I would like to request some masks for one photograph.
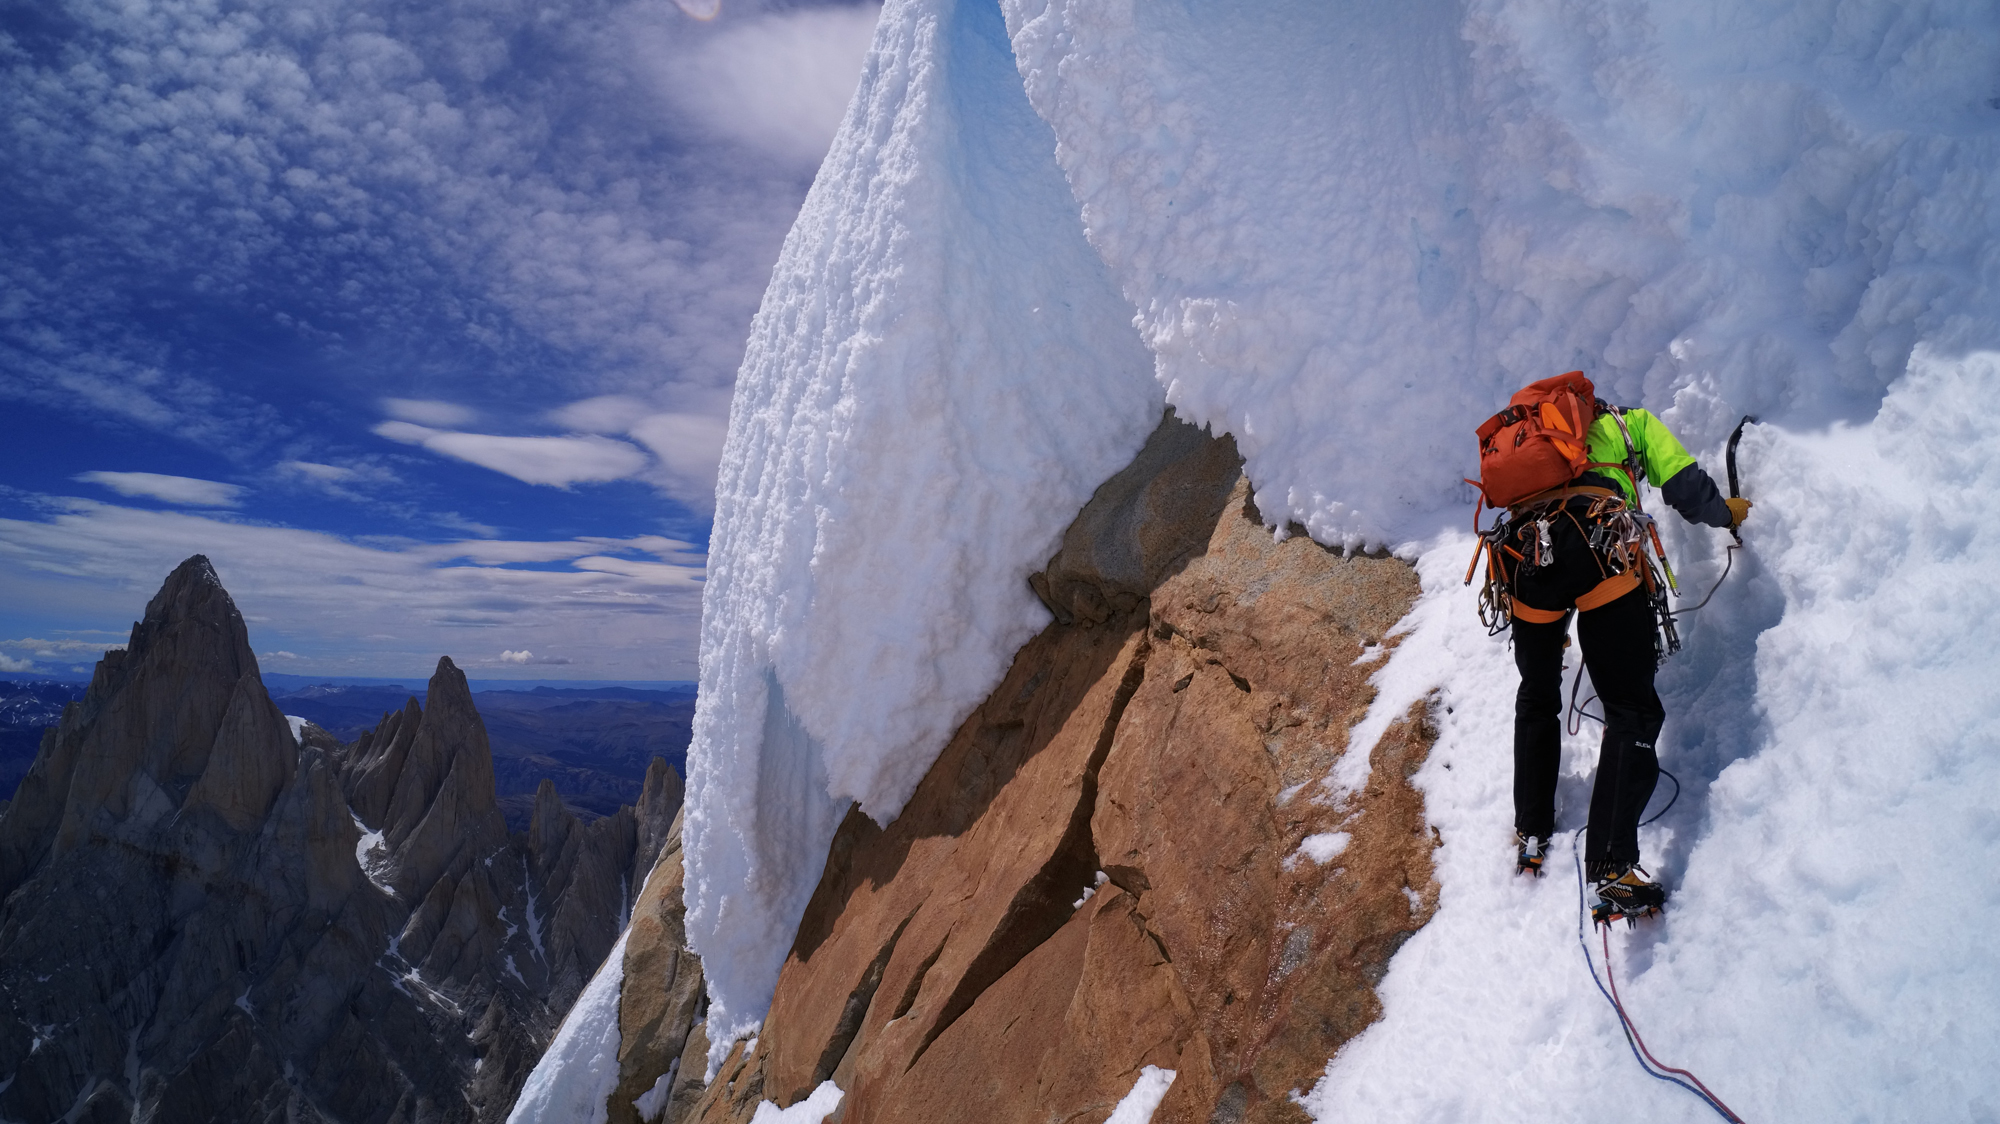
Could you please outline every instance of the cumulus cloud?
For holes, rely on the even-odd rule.
[[[797,166],[815,167],[824,156],[857,85],[861,63],[872,40],[881,7],[865,3],[855,7],[809,8],[768,14],[718,32],[690,55],[654,47],[652,80],[673,103],[706,128]]]
[[[705,559],[696,545],[662,536],[590,537],[553,541],[363,542],[307,530],[248,524],[199,513],[135,509],[91,500],[51,498],[46,520],[0,519],[0,605],[29,606],[51,618],[106,625],[136,619],[164,576],[190,554],[206,553],[252,625],[252,643],[298,654],[297,666],[311,673],[412,674],[427,670],[439,654],[466,655],[493,651],[489,630],[504,627],[534,641],[521,649],[564,654],[582,678],[693,678]],[[103,643],[30,639],[0,642],[11,658],[94,658]]]
[[[28,673],[34,671],[35,665],[31,660],[17,659],[0,652],[0,672],[13,673]]]
[[[479,416],[477,411],[465,406],[440,400],[421,400],[389,397],[381,400],[382,410],[392,418],[428,426],[445,427],[461,427],[472,424]]]
[[[634,477],[650,464],[646,455],[630,444],[595,435],[551,437],[489,435],[435,429],[404,421],[386,421],[373,428],[377,435],[491,469],[527,483],[563,487],[582,482],[600,482]]]
[[[566,657],[554,656],[536,657],[530,650],[503,650],[499,657],[500,663],[518,665],[570,665],[573,661]]]
[[[80,482],[99,484],[123,496],[149,498],[184,506],[213,507],[235,507],[245,489],[239,486],[201,479],[145,472],[88,471],[73,477]]]

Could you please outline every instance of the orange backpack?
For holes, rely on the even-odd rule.
[[[1598,412],[1593,383],[1579,370],[1531,383],[1513,395],[1508,406],[1477,428],[1480,451],[1480,489],[1488,506],[1506,508],[1539,493],[1565,485],[1590,466],[1586,435]]]

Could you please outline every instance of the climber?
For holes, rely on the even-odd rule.
[[[1653,679],[1662,652],[1660,626],[1665,604],[1644,549],[1659,542],[1640,506],[1636,484],[1643,475],[1688,522],[1735,530],[1751,507],[1749,500],[1725,497],[1665,425],[1646,410],[1614,407],[1600,401],[1580,371],[1531,384],[1481,429],[1483,494],[1509,514],[1489,535],[1489,580],[1498,579],[1509,609],[1519,676],[1514,732],[1517,871],[1539,875],[1554,826],[1561,734],[1561,678],[1572,617],[1584,661],[1604,711],[1604,728],[1589,812],[1584,859],[1600,900],[1599,919],[1648,915],[1664,905],[1665,892],[1639,865],[1637,826],[1659,776],[1655,742],[1665,716]],[[1566,441],[1581,429],[1586,442]]]

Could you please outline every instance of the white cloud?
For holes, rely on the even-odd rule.
[[[88,471],[74,477],[78,482],[97,483],[123,496],[150,498],[177,505],[209,507],[235,507],[245,489],[240,486],[194,478],[143,472]]]
[[[263,652],[258,653],[260,660],[274,660],[295,661],[301,658],[294,653],[282,650]]]
[[[15,659],[0,652],[0,672],[15,673],[24,673],[34,671],[34,664],[31,660]]]
[[[637,440],[657,458],[657,466],[646,478],[658,488],[695,510],[705,512],[712,508],[717,472],[726,433],[726,418],[715,414],[687,411],[664,411],[640,399],[625,395],[610,395],[581,400],[552,412],[549,419],[567,428],[588,433],[625,435]]]
[[[461,427],[472,424],[480,417],[477,411],[465,406],[445,401],[396,398],[381,399],[382,410],[392,418],[437,427]]]
[[[707,491],[712,494],[726,432],[726,419],[703,415],[680,413],[658,413],[638,419],[629,430],[630,434],[648,448],[673,475],[703,483]]]
[[[344,493],[346,489],[356,486],[392,486],[400,484],[401,480],[391,471],[378,465],[360,464],[339,465],[294,459],[281,462],[275,467],[280,473],[297,477],[331,492]]]
[[[308,673],[405,675],[426,672],[442,653],[475,667],[494,658],[471,655],[493,650],[489,629],[504,628],[534,640],[522,648],[566,653],[580,678],[694,678],[704,560],[693,545],[657,535],[534,542],[363,543],[307,530],[244,524],[197,513],[144,510],[74,498],[47,500],[57,514],[42,520],[0,519],[0,603],[80,626],[102,627],[136,619],[167,572],[192,553],[208,556],[251,624],[253,645],[297,653],[295,667]],[[11,658],[93,659],[106,644],[32,639],[0,642]]]
[[[260,452],[306,429],[261,383],[209,358],[229,348],[201,317],[267,322],[294,336],[299,368],[337,398],[378,402],[394,420],[454,431],[504,427],[476,418],[463,401],[521,401],[524,386],[556,395],[730,387],[769,270],[856,77],[874,6],[760,15],[784,0],[709,0],[542,8],[513,5],[429,6],[358,0],[334,19],[318,8],[163,1],[76,10],[81,30],[51,55],[23,56],[0,70],[0,98],[16,127],[0,135],[0,163],[24,193],[50,202],[50,217],[0,257],[0,283],[15,314],[0,321],[0,397],[124,419],[262,463]],[[695,54],[706,60],[697,107],[632,96]],[[197,295],[184,328],[158,329],[176,310],[141,315],[162,290]],[[405,360],[423,368],[424,397],[380,399]],[[328,464],[313,430],[282,455]],[[745,138],[750,145],[698,143],[696,133]],[[763,151],[789,153],[777,175]]]
[[[501,663],[516,665],[548,665],[563,666],[572,664],[572,660],[566,657],[555,656],[551,657],[536,657],[529,649],[515,650],[503,650],[499,657]]]
[[[550,412],[549,418],[556,424],[572,431],[602,434],[623,434],[628,432],[635,421],[653,412],[655,407],[641,399],[628,395],[604,395],[575,402]]]
[[[479,434],[440,430],[402,421],[389,421],[378,424],[373,431],[380,437],[418,446],[502,473],[527,483],[563,487],[576,483],[609,481],[636,476],[647,468],[650,460],[633,445],[599,436],[528,437]]]
[[[850,7],[808,8],[766,15],[719,31],[690,56],[653,45],[651,78],[673,103],[713,132],[741,141],[796,166],[816,167],[824,155],[852,97],[881,9],[877,4]]]
[[[121,643],[90,642],[71,640],[54,640],[31,637],[17,639],[0,639],[0,648],[9,648],[26,653],[36,659],[46,660],[67,658],[72,659],[80,658],[95,659],[108,650],[121,649],[125,646]],[[111,633],[115,635],[126,635],[122,633]]]

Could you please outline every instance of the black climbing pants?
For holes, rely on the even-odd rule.
[[[1657,782],[1656,739],[1664,720],[1664,710],[1654,687],[1656,625],[1643,587],[1600,607],[1577,615],[1577,636],[1593,687],[1602,703],[1605,721],[1586,834],[1585,861],[1593,865],[1630,863],[1638,860],[1637,826]],[[1562,688],[1566,619],[1549,624],[1513,621],[1514,648],[1521,681],[1517,695],[1514,739],[1516,828],[1523,833],[1547,839],[1554,829],[1562,727]]]

